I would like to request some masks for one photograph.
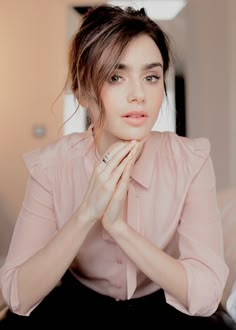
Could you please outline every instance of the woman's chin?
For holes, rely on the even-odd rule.
[[[145,139],[149,136],[150,132],[149,132],[145,134],[133,134],[130,136],[125,137],[123,140],[130,141],[134,140],[139,141],[141,141]]]

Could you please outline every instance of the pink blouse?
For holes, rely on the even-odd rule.
[[[204,138],[192,139],[178,136],[173,132],[152,133],[145,143],[143,152],[133,169],[128,195],[127,222],[149,240],[169,254],[179,259],[186,271],[188,286],[188,304],[187,308],[182,305],[169,293],[165,292],[166,301],[179,310],[189,315],[210,315],[216,310],[221,298],[228,274],[228,268],[223,257],[223,243],[221,222],[216,199],[215,175],[210,154],[210,145],[208,140]],[[80,205],[86,192],[95,163],[99,160],[93,147],[93,137],[90,131],[89,134],[81,133],[74,133],[65,136],[44,148],[32,151],[24,156],[25,164],[30,173],[22,208],[18,217],[7,258],[1,270],[0,281],[4,298],[15,313],[19,313],[19,302],[17,288],[17,272],[20,265],[48,243],[57,230],[64,225]],[[119,300],[135,298],[149,294],[160,288],[158,283],[154,283],[132,263],[102,227],[99,221],[90,232],[70,268],[75,277],[91,289]]]

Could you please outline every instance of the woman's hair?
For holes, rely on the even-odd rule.
[[[97,104],[100,109],[100,114],[97,121],[93,123],[93,118],[89,117],[94,126],[95,142],[98,141],[104,124],[105,113],[101,98],[101,90],[104,84],[112,74],[123,52],[132,39],[143,34],[147,35],[153,39],[159,49],[162,56],[164,77],[169,67],[170,61],[170,50],[168,37],[158,24],[149,18],[146,14],[144,9],[139,10],[129,7],[123,9],[117,6],[104,5],[100,5],[89,10],[84,16],[79,30],[72,40],[69,52],[69,71],[68,82],[72,91],[79,103],[83,100],[92,100]],[[165,91],[167,90],[164,81]]]

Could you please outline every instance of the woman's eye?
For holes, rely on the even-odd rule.
[[[122,77],[116,74],[112,76],[111,75],[110,82],[113,83],[117,83],[121,81]]]
[[[155,82],[159,80],[160,78],[160,76],[154,75],[149,75],[151,76],[147,76],[145,79],[149,82]]]

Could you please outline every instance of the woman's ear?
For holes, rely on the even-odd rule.
[[[84,100],[81,100],[80,98],[79,104],[82,105],[83,108],[88,109],[88,102]]]
[[[82,107],[87,109],[89,105],[88,99],[81,90],[80,93],[78,90],[77,92],[77,98],[79,105],[83,106]]]
[[[79,103],[83,108],[87,109],[89,105],[89,103],[85,97],[80,97],[79,99]]]

